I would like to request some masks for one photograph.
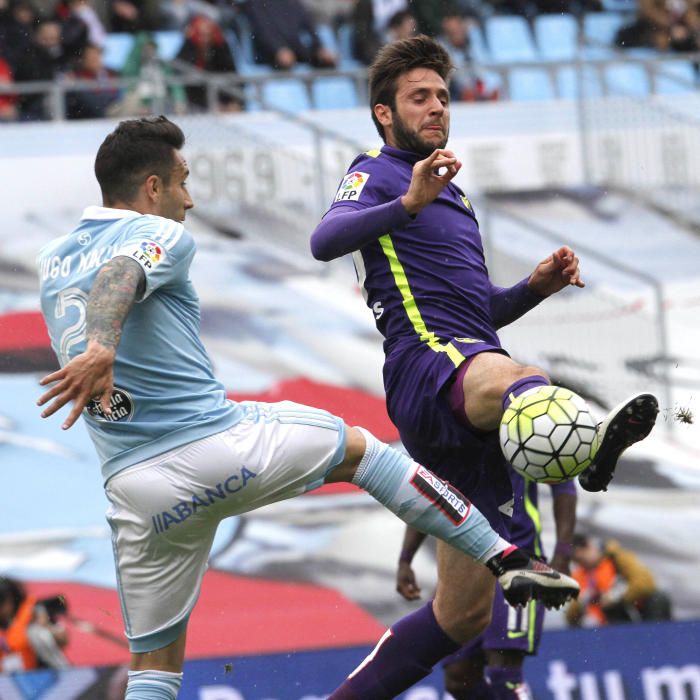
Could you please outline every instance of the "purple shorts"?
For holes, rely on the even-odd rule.
[[[510,515],[505,511],[513,496],[507,463],[501,450],[497,431],[484,432],[471,428],[466,421],[459,418],[450,403],[449,390],[459,371],[446,353],[435,352],[425,346],[417,347],[413,345],[404,349],[395,348],[384,363],[384,377],[389,415],[399,431],[402,442],[413,459],[430,469],[457,489],[477,507],[501,536],[508,539],[510,530]],[[462,344],[460,349],[466,360],[484,351],[504,352],[500,348],[480,343]]]
[[[519,651],[525,654],[536,654],[541,639],[545,608],[540,602],[530,601],[526,606],[517,608],[508,605],[503,596],[501,587],[497,585],[492,614],[492,621],[484,633],[451,655],[444,658],[441,662],[443,666],[464,660],[482,651],[495,650]]]

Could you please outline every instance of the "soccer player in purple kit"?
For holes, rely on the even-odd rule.
[[[501,347],[496,330],[514,321],[547,297],[569,286],[583,287],[576,255],[565,245],[541,262],[528,278],[509,288],[497,288],[489,280],[477,221],[469,199],[451,182],[462,165],[446,147],[449,130],[449,96],[447,83],[452,67],[446,51],[434,40],[421,35],[382,47],[369,71],[371,117],[386,145],[357,157],[342,182],[332,206],[311,236],[311,249],[315,258],[327,261],[351,252],[366,301],[384,338],[384,381],[389,414],[412,458],[429,466],[478,507],[496,531],[508,537],[513,493],[496,431],[504,411],[514,397],[550,383],[542,369],[516,364]],[[449,546],[438,542],[438,582],[435,599],[388,630],[368,657],[329,698],[333,700],[392,698],[430,673],[434,664],[480,634],[489,624],[495,585],[487,569]],[[643,393],[621,404],[600,423],[597,457],[579,480],[584,488],[595,491],[606,489],[621,452],[651,432],[659,409],[655,397]]]
[[[502,698],[533,700],[523,674],[523,663],[527,655],[536,654],[540,642],[545,610],[541,602],[530,600],[525,607],[515,608],[507,603],[501,589],[497,586],[493,606],[491,623],[482,635],[442,661],[446,691],[457,700],[498,700]],[[540,557],[544,556],[541,534],[541,520],[538,507],[538,485],[511,469],[510,473],[514,496],[511,536],[512,543]],[[550,564],[555,570],[569,574],[576,515],[577,496],[574,481],[551,485],[552,506],[556,532],[556,543]],[[406,530],[399,559],[396,589],[407,601],[420,599],[420,590],[412,566],[414,556],[426,538],[425,534],[408,526]]]

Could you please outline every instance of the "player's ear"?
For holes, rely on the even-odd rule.
[[[377,119],[382,126],[392,126],[392,113],[391,108],[387,105],[380,104],[376,104],[373,109],[375,115]]]
[[[162,183],[161,178],[157,175],[153,174],[153,175],[148,176],[145,182],[145,187],[147,196],[151,200],[157,199],[160,195],[162,188]]]

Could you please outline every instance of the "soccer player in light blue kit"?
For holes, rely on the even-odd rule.
[[[38,401],[46,418],[72,401],[63,429],[69,429],[82,413],[99,455],[107,498],[119,592],[127,635],[132,652],[126,700],[174,700],[181,684],[187,621],[194,606],[217,525],[224,518],[309,491],[326,482],[353,481],[413,527],[444,540],[489,567],[509,597],[542,599],[547,605],[559,605],[577,593],[577,583],[529,557],[498,535],[476,508],[461,493],[423,467],[379,441],[362,428],[352,428],[325,411],[291,403],[231,402],[214,376],[199,335],[199,303],[188,273],[196,243],[181,223],[193,203],[186,186],[188,167],[180,151],[185,141],[181,129],[164,117],[123,121],[103,142],[96,157],[95,170],[105,205],[88,207],[75,231],[48,244],[39,254],[42,310],[61,368],[40,381],[51,386]]]

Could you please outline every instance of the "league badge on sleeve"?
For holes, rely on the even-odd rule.
[[[358,171],[354,171],[345,176],[337,192],[335,199],[336,202],[345,201],[355,201],[359,200],[360,195],[366,183],[370,176],[370,174]]]
[[[138,243],[130,250],[129,255],[139,263],[147,273],[152,270],[165,258],[165,250],[161,245],[150,239],[144,239]]]

